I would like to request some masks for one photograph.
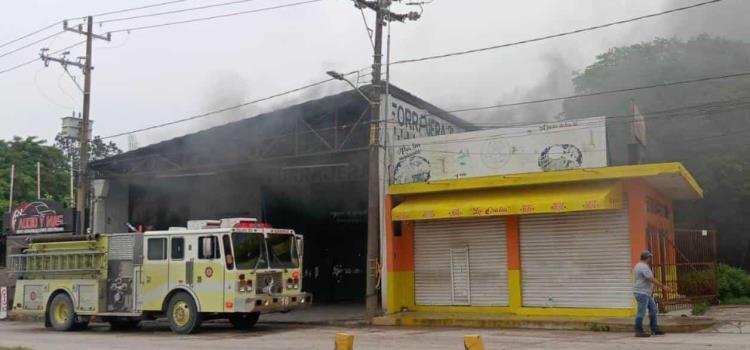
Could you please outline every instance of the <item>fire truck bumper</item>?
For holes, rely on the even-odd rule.
[[[235,312],[249,313],[250,312],[270,313],[279,312],[286,312],[310,307],[312,303],[312,294],[303,292],[298,294],[287,294],[259,295],[253,298],[243,298],[241,297],[235,298]]]

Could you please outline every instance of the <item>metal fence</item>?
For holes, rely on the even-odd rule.
[[[662,310],[670,310],[683,308],[698,303],[714,304],[718,302],[718,290],[717,235],[716,230],[692,229],[675,229],[671,236],[668,231],[649,229],[648,234],[649,248],[653,253],[654,257],[652,265],[656,278],[663,282],[674,291],[669,292],[659,289],[655,291],[655,296]]]

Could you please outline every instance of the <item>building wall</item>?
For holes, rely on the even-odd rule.
[[[506,216],[506,234],[508,265],[509,306],[504,307],[458,306],[423,306],[415,305],[414,280],[414,221],[393,222],[390,214],[395,201],[388,195],[385,200],[386,232],[387,291],[386,304],[386,313],[394,313],[402,311],[441,312],[502,313],[509,313],[521,315],[570,316],[630,317],[635,314],[635,304],[627,309],[587,308],[538,308],[522,306],[520,238],[520,216]],[[648,225],[658,225],[667,229],[673,236],[671,200],[652,188],[644,180],[629,180],[624,183],[623,189],[627,196],[627,208],[630,225],[631,253],[633,265],[639,261],[641,251],[647,248],[646,234]],[[667,218],[647,212],[647,198],[656,199],[668,205],[669,217]],[[667,253],[674,257],[674,249],[669,249]],[[394,234],[400,231],[400,235]]]

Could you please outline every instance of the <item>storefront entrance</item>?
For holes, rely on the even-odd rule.
[[[532,215],[520,216],[520,241],[523,306],[533,307],[628,308],[632,306],[631,263],[631,246],[627,210],[609,210],[588,212]]]
[[[494,218],[422,221],[416,222],[414,240],[415,278],[415,296],[417,305],[464,305],[503,306],[508,304],[506,229],[504,218]]]

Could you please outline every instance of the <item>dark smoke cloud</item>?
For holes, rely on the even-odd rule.
[[[543,79],[530,89],[521,91],[517,89],[511,93],[506,94],[496,101],[496,104],[501,104],[557,96],[567,95],[573,92],[572,76],[575,68],[572,62],[560,51],[546,52],[542,57],[546,69],[546,73]],[[460,116],[481,126],[494,126],[506,123],[510,124],[515,123],[552,121],[560,118],[563,109],[560,101],[522,106],[489,110],[471,113],[465,113]]]

